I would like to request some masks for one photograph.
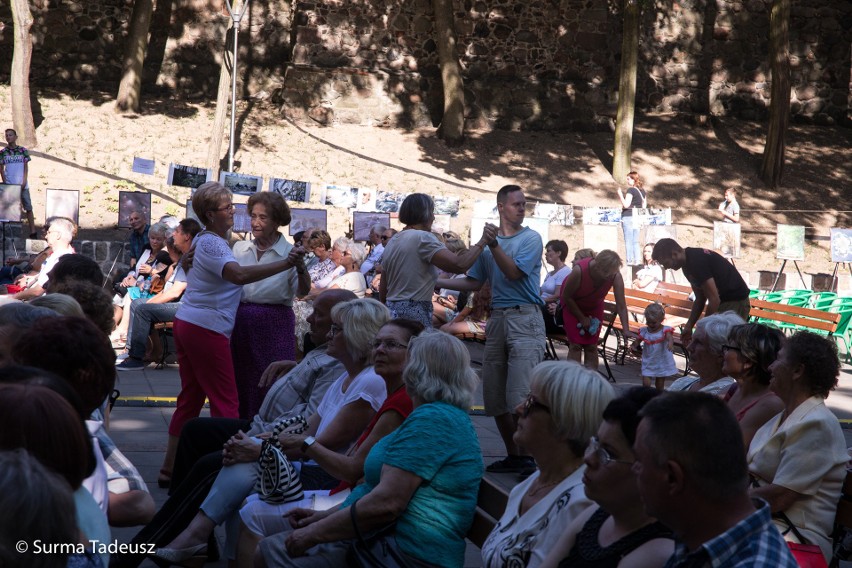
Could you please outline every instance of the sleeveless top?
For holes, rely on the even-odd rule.
[[[585,524],[577,536],[575,543],[568,556],[559,562],[559,568],[582,568],[586,567],[603,568],[616,568],[620,561],[628,554],[647,542],[657,538],[674,538],[672,532],[658,521],[643,527],[627,535],[605,548],[601,548],[598,539],[598,534],[602,525],[610,515],[599,507]]]

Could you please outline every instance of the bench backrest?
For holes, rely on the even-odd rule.
[[[488,536],[504,513],[508,500],[508,494],[506,490],[486,477],[482,477],[478,494],[477,507],[473,522],[467,536],[469,540],[481,548]]]
[[[835,331],[841,318],[840,314],[822,311],[804,307],[782,304],[756,299],[751,299],[750,317],[786,323],[831,333]]]

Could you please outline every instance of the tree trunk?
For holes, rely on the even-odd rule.
[[[135,0],[130,25],[130,30],[126,45],[122,76],[119,87],[115,108],[116,112],[138,112],[140,107],[143,66],[148,45],[148,38],[153,9],[153,0]]]
[[[230,51],[228,37],[235,31],[232,26],[226,34],[226,42],[223,50],[215,111],[214,123],[209,146],[206,167],[214,169],[214,176],[217,180],[222,153],[222,146],[230,96],[231,83],[230,70],[233,66],[233,61],[229,66]],[[236,0],[231,4],[235,8]]]
[[[769,124],[761,168],[760,176],[766,185],[773,188],[778,187],[783,174],[785,153],[785,137],[789,121],[790,91],[789,43],[790,0],[774,0],[770,17],[770,43],[771,95]]]
[[[626,176],[631,170],[632,137],[634,124],[635,100],[637,76],[638,47],[639,33],[639,6],[637,0],[624,0],[623,33],[616,128],[613,155],[613,177],[618,183],[623,183]]]
[[[35,128],[31,105],[29,79],[32,50],[32,38],[30,32],[33,22],[33,18],[27,0],[11,0],[11,8],[14,25],[14,50],[11,71],[11,95],[13,124],[19,138],[17,143],[31,148],[37,145]]]
[[[435,33],[442,79],[444,106],[441,124],[438,129],[438,134],[448,146],[458,146],[463,142],[464,120],[464,96],[463,83],[456,51],[456,40],[454,32],[454,21],[452,9],[452,0],[432,0],[435,22]]]

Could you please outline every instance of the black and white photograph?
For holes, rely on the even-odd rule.
[[[137,192],[119,191],[119,201],[118,224],[118,228],[130,228],[129,217],[132,212],[140,212],[150,223],[151,215],[151,194],[144,192]]]
[[[390,213],[354,211],[353,214],[353,229],[355,241],[367,241],[369,238],[370,228],[376,224],[380,224],[386,227],[390,226]]]
[[[583,225],[616,225],[621,223],[621,208],[586,207],[583,207]]]
[[[355,209],[358,201],[358,188],[348,186],[329,184],[324,184],[322,190],[322,203],[327,206],[331,206],[346,209]]]
[[[239,233],[246,233],[251,232],[251,219],[247,208],[247,204],[243,203],[235,203],[234,206],[235,207],[232,231]]]
[[[15,222],[21,220],[21,204],[20,200],[21,190],[21,185],[15,184],[0,184],[0,221],[11,221]]]
[[[299,232],[309,228],[327,230],[327,211],[323,209],[291,208],[291,222],[289,226],[289,235],[291,236]]]
[[[435,207],[434,208],[434,215],[446,215],[457,216],[459,211],[460,203],[460,198],[457,196],[438,196],[433,198]]]
[[[574,209],[572,205],[563,204],[541,203],[536,203],[533,215],[534,217],[545,218],[549,219],[550,224],[556,225],[569,226],[574,225]]]
[[[306,203],[310,201],[311,186],[310,182],[292,180],[280,178],[271,178],[269,184],[269,191],[277,193],[281,195],[288,201]]]
[[[45,219],[53,217],[64,217],[72,220],[75,224],[79,224],[79,191],[75,190],[53,189],[46,189],[46,196]]]
[[[402,203],[407,195],[397,192],[378,190],[376,198],[376,210],[389,213],[397,214]]]
[[[220,174],[219,182],[235,194],[242,195],[251,195],[262,190],[263,182],[261,176],[257,176],[232,172],[223,171]]]
[[[199,186],[208,181],[212,181],[212,169],[201,167],[189,166],[171,163],[170,162],[167,184],[173,186],[188,187],[196,190]]]
[[[805,227],[800,225],[793,225],[777,224],[777,243],[776,258],[784,260],[804,260],[805,256],[804,249]]]
[[[713,248],[722,256],[726,258],[740,258],[741,244],[741,225],[738,223],[730,223],[718,221],[714,221]]]
[[[376,211],[376,202],[377,190],[370,188],[362,188],[358,188],[357,210],[362,211]]]

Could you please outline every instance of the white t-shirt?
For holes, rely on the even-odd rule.
[[[317,409],[321,420],[316,434],[317,438],[333,421],[342,408],[346,405],[361,399],[366,400],[376,412],[380,408],[386,397],[386,386],[384,380],[376,373],[371,365],[356,376],[344,392],[343,385],[349,373],[344,372],[328,389]]]
[[[86,488],[104,513],[106,513],[108,508],[108,475],[106,466],[96,434],[103,426],[102,422],[94,420],[86,420],[86,425],[91,437],[94,454],[96,461],[96,467],[91,476],[84,480],[82,486]]]
[[[570,273],[572,269],[570,265],[566,265],[559,270],[548,274],[541,286],[541,296],[543,300],[551,296],[558,295],[559,291],[564,280]]]
[[[364,275],[357,271],[345,273],[334,280],[330,283],[329,287],[336,286],[339,288],[352,291],[356,296],[358,298],[364,298],[366,290],[366,281]]]
[[[279,304],[291,307],[298,287],[298,277],[295,267],[253,283],[247,284],[242,287],[241,301],[262,304]],[[245,266],[256,266],[286,260],[293,246],[282,237],[279,237],[278,241],[261,256],[258,261],[256,244],[252,241],[240,241],[234,244],[233,251],[234,257],[239,264]]]
[[[36,284],[42,287],[48,282],[48,275],[49,273],[57,263],[60,258],[66,254],[70,254],[75,252],[70,248],[61,252],[54,252],[45,260],[37,277]]]
[[[524,481],[515,486],[509,496],[505,512],[485,541],[481,550],[483,565],[487,568],[503,568],[509,566],[524,566],[528,568],[538,567],[573,520],[583,511],[594,504],[585,494],[582,479],[586,466],[582,466],[557,485],[543,498],[522,515],[518,514],[522,499],[541,472],[537,471]]]
[[[226,241],[213,233],[206,232],[196,237],[193,243],[194,255],[192,267],[187,274],[187,288],[175,317],[181,320],[215,332],[230,337],[242,290],[240,286],[222,279],[223,268],[227,263],[236,261]]]

